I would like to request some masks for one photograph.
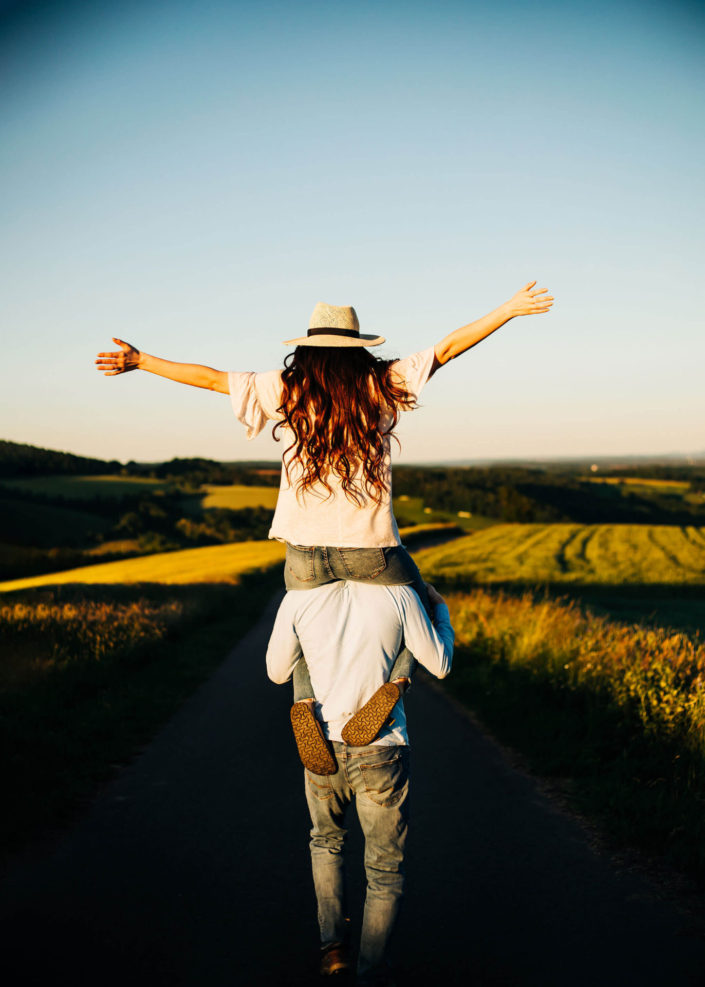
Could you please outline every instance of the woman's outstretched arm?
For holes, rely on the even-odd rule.
[[[548,289],[534,290],[535,281],[528,283],[508,301],[487,315],[449,334],[435,346],[435,359],[432,373],[439,367],[463,353],[483,340],[515,316],[544,313],[550,310],[554,299],[547,294]]]
[[[138,369],[147,371],[184,384],[207,389],[226,394],[229,394],[228,377],[226,372],[216,370],[202,365],[171,362],[142,352],[123,340],[113,338],[113,341],[121,347],[119,351],[99,353],[95,362],[98,370],[109,376]]]

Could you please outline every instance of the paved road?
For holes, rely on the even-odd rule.
[[[309,867],[303,781],[288,725],[289,691],[266,681],[263,657],[274,605],[214,675],[180,711],[143,754],[100,794],[81,820],[50,849],[36,850],[11,864],[0,893],[1,967],[5,986],[64,983],[108,987],[231,987],[235,985],[295,985],[315,982],[317,931]],[[635,875],[620,872],[590,849],[580,827],[550,806],[530,781],[507,764],[498,749],[439,693],[418,684],[407,700],[413,749],[413,812],[406,906],[399,931],[397,956],[407,985],[461,984],[482,987],[625,987],[678,987],[705,982],[705,942],[689,931],[683,918]],[[364,888],[357,822],[350,834],[352,897],[360,905]]]

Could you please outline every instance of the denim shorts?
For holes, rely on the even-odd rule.
[[[380,585],[411,585],[424,587],[423,580],[417,566],[405,548],[401,545],[375,548],[344,548],[313,546],[299,546],[286,544],[285,581],[287,589],[311,589],[338,580],[349,580]]]

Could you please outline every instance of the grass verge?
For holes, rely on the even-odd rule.
[[[129,586],[69,585],[26,591],[6,597],[0,610],[0,643],[4,654],[0,670],[0,748],[3,752],[4,811],[0,816],[0,837],[5,848],[15,850],[46,829],[69,821],[78,806],[155,735],[157,730],[222,661],[226,653],[257,619],[267,601],[282,582],[280,566],[244,574],[237,584],[137,584]]]
[[[574,807],[599,821],[603,829],[619,844],[638,848],[662,858],[703,882],[705,876],[705,647],[697,636],[620,623],[582,611],[574,602],[558,601],[529,592],[515,594],[481,589],[448,597],[458,640],[453,673],[442,685],[471,709],[499,740],[524,754],[532,771],[557,781]]]

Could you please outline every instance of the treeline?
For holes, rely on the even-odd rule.
[[[142,499],[133,509],[122,514],[117,519],[110,533],[112,539],[135,539],[141,552],[159,552],[183,548],[266,539],[271,525],[273,511],[263,507],[248,507],[235,510],[224,508],[209,508],[196,515],[184,514],[183,507],[176,499],[152,497]]]
[[[119,473],[122,467],[117,460],[106,461],[4,440],[0,440],[0,478],[13,478],[52,475],[90,475]]]
[[[128,464],[126,472],[134,472],[134,475],[148,475],[156,478],[179,481],[184,485],[195,488],[205,484],[221,485],[268,486],[279,486],[280,466],[272,463],[238,464],[223,463],[201,458],[175,458],[167,462],[155,465],[147,472],[137,464]]]
[[[456,512],[461,510],[510,522],[650,523],[687,524],[705,524],[705,505],[689,504],[682,497],[655,489],[648,491],[626,491],[616,484],[594,483],[568,471],[563,473],[514,467],[466,468],[440,468],[398,467],[394,470],[394,492],[396,496],[403,495],[422,498],[425,504],[436,510]]]
[[[131,461],[124,465],[116,460],[107,461],[0,439],[0,479],[46,476],[94,475],[113,475],[134,476],[173,480],[181,485],[195,488],[205,484],[225,485],[236,484],[244,485],[279,486],[279,464],[270,462],[225,463],[203,458],[175,458],[162,463],[142,463]]]

